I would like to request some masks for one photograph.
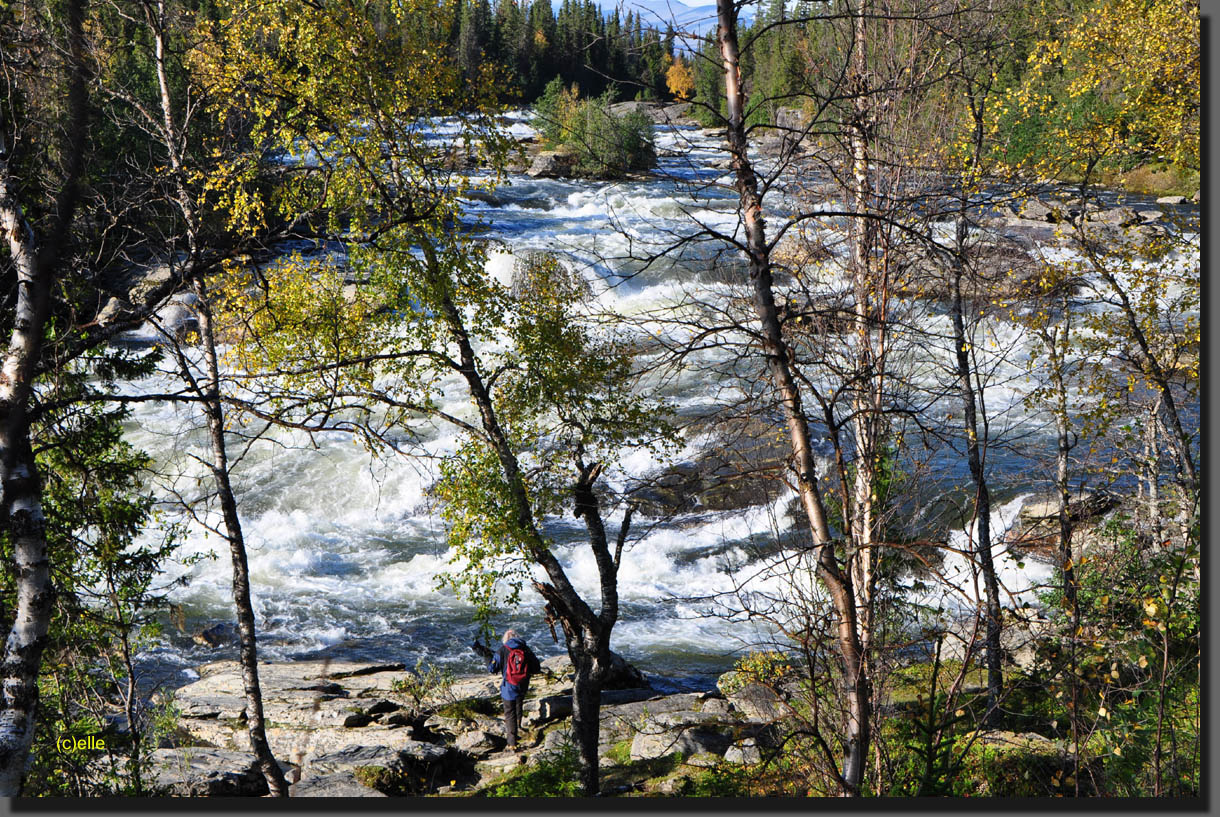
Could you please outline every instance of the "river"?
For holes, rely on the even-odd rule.
[[[435,586],[448,558],[441,521],[425,490],[432,480],[427,461],[372,456],[346,436],[280,434],[251,448],[234,473],[246,535],[262,659],[274,660],[332,658],[413,664],[421,660],[459,671],[473,671],[479,664],[468,645],[475,633],[471,607]],[[706,275],[718,249],[706,243],[643,270],[637,257],[692,231],[692,219],[730,233],[736,223],[732,191],[708,183],[728,182],[715,139],[685,127],[658,129],[659,178],[617,183],[540,179],[518,174],[492,195],[468,200],[469,225],[517,254],[534,249],[560,252],[594,285],[599,306],[639,318],[681,299],[693,284],[716,286]],[[662,683],[673,688],[705,688],[741,651],[766,635],[748,623],[704,615],[708,604],[689,599],[733,588],[726,563],[751,563],[757,546],[774,552],[791,494],[778,493],[745,510],[689,512],[667,520],[637,518],[638,537],[625,554],[619,577],[621,612],[612,647]],[[156,538],[172,521],[183,524],[176,562],[168,566],[167,578],[190,578],[170,596],[182,611],[181,630],[172,626],[140,655],[145,669],[172,686],[194,679],[193,665],[236,656],[236,648],[199,646],[190,635],[215,622],[232,621],[231,567],[226,547],[175,507],[162,478],[156,490],[164,500],[162,523],[144,534]],[[997,434],[1024,434],[1022,444],[996,448],[991,458],[999,496],[993,522],[1000,532],[1012,524],[1023,501],[1045,485],[1032,476],[1047,452],[1044,422],[1021,405],[1027,340],[1012,325],[995,324],[994,343],[1009,353],[987,394]],[[161,471],[180,474],[178,489],[195,492],[205,471],[191,456],[205,454],[200,418],[189,406],[137,404],[129,428],[131,442],[154,455]],[[699,368],[665,387],[685,414],[705,413],[737,392]],[[597,574],[590,554],[573,545],[582,532],[568,518],[549,522],[561,560],[586,598],[596,598]],[[1005,586],[1028,601],[1051,574],[1049,567],[996,550]],[[524,631],[541,656],[561,653],[538,615],[537,597],[528,590],[519,609],[498,621]],[[966,482],[963,457],[943,450],[932,463],[927,492]],[[620,482],[660,465],[637,455],[609,478]],[[511,273],[512,255],[493,252],[488,271],[501,277]],[[434,456],[453,449],[454,436],[438,433],[427,445]],[[968,563],[950,558],[959,586],[972,585]],[[707,440],[693,435],[678,459],[696,458]],[[947,317],[932,310],[925,319],[947,336]],[[966,532],[952,531],[949,544],[965,547]],[[520,116],[511,123],[517,136],[530,130]],[[216,558],[190,562],[188,556],[215,550]],[[1154,206],[1147,198],[1129,197],[1136,209]],[[937,591],[923,591],[921,601],[936,602]],[[132,388],[157,389],[155,377]],[[1198,266],[1198,252],[1179,261]],[[923,376],[935,377],[935,364]]]

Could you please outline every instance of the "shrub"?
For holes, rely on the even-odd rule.
[[[490,788],[487,793],[490,797],[575,797],[581,793],[579,758],[575,746],[565,745],[559,749],[539,757],[534,765],[512,773],[507,780]]]
[[[451,690],[456,678],[451,671],[426,662],[422,658],[417,661],[413,672],[402,678],[395,679],[390,685],[393,692],[404,694],[411,698],[415,708],[421,707],[425,698],[439,699],[451,697]]]
[[[620,117],[610,112],[612,97],[608,92],[599,97],[581,100],[577,87],[565,88],[557,78],[549,84],[537,104],[535,123],[547,143],[572,149],[576,157],[574,173],[580,176],[605,179],[621,177],[628,171],[646,169],[655,165],[656,159],[652,121],[640,111],[634,111]]]

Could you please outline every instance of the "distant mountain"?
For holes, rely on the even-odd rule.
[[[623,17],[629,11],[643,14],[643,24],[664,30],[667,25],[673,25],[675,31],[704,34],[716,27],[716,7],[714,3],[707,3],[699,5],[689,5],[678,0],[598,0],[599,7],[608,13],[618,7]],[[741,18],[744,23],[753,20],[753,9],[742,9]]]

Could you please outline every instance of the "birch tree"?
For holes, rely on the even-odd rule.
[[[523,587],[534,587],[552,624],[559,624],[575,669],[573,729],[585,794],[597,793],[600,690],[610,668],[610,637],[619,615],[616,578],[631,526],[629,506],[612,534],[604,477],[627,445],[649,445],[665,435],[661,417],[632,387],[631,367],[620,338],[597,329],[582,303],[583,283],[555,262],[519,265],[515,281],[498,280],[486,270],[486,247],[453,227],[461,216],[459,198],[473,183],[463,168],[467,158],[488,163],[492,184],[498,177],[506,143],[495,129],[487,84],[465,82],[457,65],[430,52],[446,27],[441,10],[421,3],[398,7],[397,36],[385,36],[372,25],[366,4],[349,0],[324,10],[297,2],[243,7],[213,53],[200,54],[200,62],[226,112],[251,121],[256,149],[247,159],[254,172],[271,172],[266,155],[278,150],[291,169],[269,197],[250,201],[240,172],[216,174],[213,188],[231,204],[234,224],[276,215],[294,223],[312,217],[323,235],[344,250],[341,265],[298,256],[253,274],[233,271],[220,295],[234,331],[229,363],[261,397],[247,405],[270,405],[304,429],[339,423],[361,428],[367,442],[411,449],[428,427],[449,426],[459,433],[458,449],[442,463],[436,491],[443,498],[455,560],[449,584],[484,609],[518,599]],[[597,610],[583,597],[560,560],[550,518],[569,509],[582,523],[598,575]],[[456,392],[470,405],[469,413],[445,409],[443,398]],[[451,114],[444,137],[437,138],[439,113]]]
[[[13,139],[14,115],[21,115],[15,103],[21,98],[6,71],[6,102],[0,113],[0,225],[5,237],[9,263],[15,269],[16,286],[14,319],[0,374],[0,482],[4,523],[12,543],[18,580],[16,608],[7,633],[2,666],[3,691],[0,700],[0,796],[18,796],[34,732],[38,695],[37,681],[51,616],[52,594],[41,481],[30,436],[30,401],[46,333],[53,289],[65,274],[61,266],[63,248],[68,244],[84,166],[87,123],[87,95],[83,46],[84,2],[68,2],[64,22],[63,61],[51,63],[66,76],[68,99],[62,148],[64,161],[51,201],[38,203],[51,211],[47,219],[31,220],[29,202],[22,199],[34,189],[23,183],[17,162],[28,145]]]

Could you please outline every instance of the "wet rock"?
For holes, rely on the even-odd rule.
[[[1067,509],[1070,520],[1076,523],[1104,515],[1119,505],[1118,497],[1108,492],[1098,491],[1068,502]],[[1058,517],[1058,499],[1053,497],[1030,500],[1023,505],[1019,512],[1019,518],[1028,521],[1039,521]]]
[[[611,651],[611,664],[603,683],[603,691],[626,690],[649,690],[650,686],[645,675],[619,654]],[[552,684],[558,682],[563,690],[569,692],[573,673],[571,658],[565,654],[549,658],[541,662],[544,673],[553,676],[557,681],[545,682]],[[537,683],[545,680],[539,676],[535,681],[531,681],[531,690],[540,697],[544,694],[558,694]]]
[[[603,690],[639,689],[649,687],[646,677],[638,668],[628,662],[618,653],[610,652],[611,665],[603,684]]]
[[[1006,534],[1004,539],[1023,552],[1037,558],[1058,560],[1059,530],[1057,500],[1052,497],[1036,499],[1025,504],[1019,514],[1017,523]],[[1121,502],[1118,497],[1105,491],[1100,491],[1069,502],[1067,511],[1073,528],[1072,543],[1073,555],[1078,558],[1095,544],[1094,528]]]
[[[217,647],[236,644],[238,640],[238,629],[236,624],[229,622],[221,622],[200,631],[192,636],[192,640],[197,644],[204,646]]]
[[[1169,196],[1163,196],[1156,199],[1157,204],[1174,206],[1184,204],[1188,200],[1186,196],[1178,195],[1171,195]]]
[[[653,517],[701,510],[718,511],[737,510],[755,506],[773,499],[780,486],[776,476],[791,452],[774,433],[779,423],[763,415],[743,418],[710,418],[691,425],[690,434],[708,434],[711,438],[705,449],[693,462],[681,463],[665,469],[633,489],[631,494],[641,513]]]

